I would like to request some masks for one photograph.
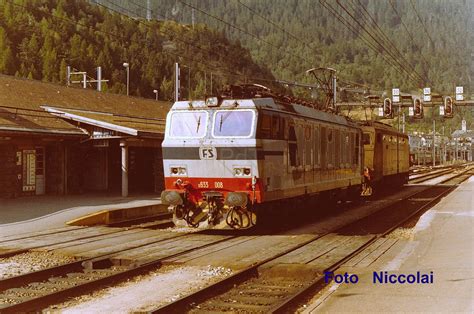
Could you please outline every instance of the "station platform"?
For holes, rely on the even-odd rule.
[[[93,213],[101,211],[136,207],[161,204],[160,197],[156,195],[143,195],[124,198],[119,196],[97,195],[46,196],[39,196],[25,197],[14,199],[0,199],[0,237],[9,235],[64,227],[66,222]]]
[[[336,283],[332,282],[305,306],[303,313],[338,313],[371,312],[377,313],[394,312],[429,312],[474,313],[474,177],[471,177],[432,208],[423,214],[413,228],[402,229],[390,236],[398,239],[393,246],[375,255],[371,253],[356,263],[348,263],[337,271],[338,274],[355,274],[360,278],[357,284]],[[426,284],[406,283],[385,284],[373,283],[374,277],[372,273],[386,271],[390,274],[416,274],[418,271],[423,274],[433,273],[433,283]]]

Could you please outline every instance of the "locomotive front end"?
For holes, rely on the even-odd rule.
[[[257,117],[257,112],[251,100],[220,100],[216,98],[210,98],[205,101],[177,101],[167,115],[165,137],[162,145],[165,181],[165,188],[161,196],[162,203],[168,205],[173,214],[175,225],[186,224],[193,227],[209,227],[243,229],[256,225],[256,217],[252,206],[262,200],[261,188],[259,181],[255,133]]]

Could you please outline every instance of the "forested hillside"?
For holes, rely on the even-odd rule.
[[[66,64],[95,78],[95,66],[103,66],[103,78],[110,80],[106,88],[112,92],[126,93],[126,73],[122,62],[130,63],[130,93],[137,96],[154,97],[153,90],[158,88],[160,99],[173,99],[174,62],[181,63],[182,94],[184,98],[202,97],[226,83],[239,82],[255,82],[270,85],[273,79],[314,83],[313,79],[304,73],[310,67],[331,67],[336,69],[342,87],[347,81],[363,84],[374,90],[390,91],[394,87],[400,87],[402,91],[419,93],[421,87],[430,86],[435,93],[452,94],[455,85],[464,85],[466,96],[473,93],[473,66],[474,0],[326,0],[122,0],[69,1],[65,0],[2,0],[0,4],[0,72],[29,78],[65,83]],[[472,117],[470,109],[458,110],[462,112],[452,123],[458,126],[460,117]],[[309,95],[308,90],[292,89],[295,94]],[[380,37],[377,44],[372,37],[378,33]],[[432,113],[428,111],[426,115],[431,122]]]
[[[474,92],[474,52],[473,48],[474,34],[474,1],[468,0],[304,0],[159,0],[149,2],[149,18],[163,20],[172,20],[188,25],[205,24],[220,31],[231,39],[237,41],[250,50],[252,57],[261,65],[269,68],[278,79],[315,82],[303,72],[312,67],[331,67],[337,70],[341,85],[346,81],[361,83],[375,89],[389,92],[394,87],[399,87],[404,92],[421,93],[421,87],[430,86],[434,93],[453,94],[455,85],[463,85],[467,97]],[[424,122],[413,124],[408,129],[430,129],[432,117],[438,120],[449,129],[459,128],[462,117],[472,122],[472,112],[470,108],[457,108],[455,119],[443,121],[436,112],[427,109]],[[102,4],[113,7],[112,3],[120,5],[126,14],[143,17],[147,16],[147,0],[97,0]],[[410,73],[416,73],[416,80],[410,80],[403,67]],[[382,49],[371,36],[375,37],[387,50]],[[295,89],[296,94],[306,92]],[[397,61],[391,59],[390,54],[396,57]],[[396,66],[390,66],[388,59]],[[351,29],[344,24],[353,25]]]
[[[253,57],[261,64],[267,65],[278,78],[291,80],[304,78],[303,71],[314,66],[323,66],[337,69],[341,77],[387,90],[397,86],[407,91],[424,85],[420,81],[418,86],[389,66],[382,56],[388,57],[389,53],[380,49],[381,53],[374,52],[364,39],[374,42],[368,34],[363,31],[363,26],[375,35],[379,27],[389,39],[382,43],[394,53],[397,48],[405,59],[403,65],[414,70],[435,90],[441,92],[451,91],[454,84],[471,85],[472,44],[474,37],[474,0],[352,0],[328,1],[325,8],[321,3],[326,1],[306,0],[159,0],[151,2],[151,17],[159,19],[171,19],[188,24],[192,24],[193,6],[195,24],[204,23],[223,32],[232,39],[238,40],[251,51]],[[105,4],[112,2],[128,7],[128,14],[146,15],[146,0],[100,0]],[[344,19],[355,25],[355,34],[330,12],[331,6]],[[349,14],[353,15],[360,24],[351,20]],[[240,30],[228,24],[236,25]]]
[[[95,79],[96,66],[102,66],[103,78],[110,80],[105,87],[112,92],[126,93],[126,73],[123,63],[127,61],[130,65],[130,94],[136,96],[155,97],[153,90],[158,88],[160,99],[173,99],[174,62],[180,62],[186,65],[182,70],[183,97],[203,97],[206,92],[210,93],[212,72],[212,89],[242,77],[229,75],[228,73],[273,79],[271,73],[252,62],[249,51],[238,44],[232,43],[218,32],[207,28],[203,23],[193,28],[172,22],[153,21],[147,23],[114,13],[105,8],[85,1],[49,0],[0,1],[0,73],[53,82],[65,83],[66,66],[69,65],[80,71],[87,71],[88,75]]]

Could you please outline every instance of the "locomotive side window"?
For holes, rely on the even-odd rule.
[[[325,169],[327,165],[327,141],[326,139],[327,135],[327,131],[326,133],[327,128],[325,127],[321,127],[320,141],[321,161],[321,168]]]
[[[315,168],[320,166],[320,140],[319,127],[320,126],[316,125],[314,127],[314,151],[313,149],[314,155],[314,164]]]
[[[334,130],[330,129],[328,129],[327,132],[327,165],[330,169],[334,167],[335,156],[334,141]]]
[[[342,152],[340,148],[341,146],[341,134],[340,130],[335,130],[335,140],[334,159],[334,166],[338,168],[339,168],[342,162],[341,153]]]
[[[313,156],[312,145],[313,141],[312,134],[312,130],[311,125],[306,125],[304,128],[305,147],[303,148],[305,149],[304,158],[305,170],[311,170],[313,162],[312,161],[312,154]]]
[[[207,127],[208,113],[205,111],[187,111],[185,112],[173,112],[171,116],[171,121],[170,125],[169,134],[171,137],[184,138],[200,138],[205,136]]]
[[[273,117],[272,115],[272,138],[275,139],[283,139],[284,127],[284,123],[283,125],[284,120],[280,117],[278,115],[274,115]]]
[[[355,139],[355,149],[353,159],[353,164],[358,165],[359,161],[360,143],[361,145],[359,138],[359,134],[356,134]]]
[[[259,117],[258,138],[265,139],[270,139],[272,134],[272,116],[268,114],[261,112],[260,111],[259,116]]]
[[[251,135],[254,122],[255,115],[253,111],[249,110],[224,110],[216,112],[214,117],[213,132],[214,137],[247,137]]]
[[[344,165],[342,165],[346,168],[349,168],[350,166],[351,154],[352,150],[348,149],[350,146],[349,133],[347,132],[342,133],[344,134],[342,140],[341,152],[343,153],[343,161]]]
[[[289,128],[289,154],[290,166],[295,167],[297,166],[297,145],[296,141],[297,139],[294,125],[290,125]]]
[[[304,154],[304,146],[305,142],[304,137],[304,126],[300,124],[296,126],[297,148],[297,166],[303,166]]]
[[[356,144],[355,141],[355,134],[351,132],[350,135],[350,145],[349,149],[351,153],[351,155],[349,161],[350,163],[354,164],[358,163],[356,162],[355,149]]]

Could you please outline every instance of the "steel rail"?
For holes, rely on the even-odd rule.
[[[438,201],[457,187],[453,186],[450,187],[446,187],[446,189],[434,198],[396,223],[380,234],[378,234],[364,244],[359,248],[324,270],[322,275],[313,280],[310,284],[284,300],[270,310],[271,313],[285,313],[289,311],[293,308],[318,286],[325,284],[325,279],[324,272],[334,272],[342,265],[360,253],[376,241],[390,233],[412,219],[414,217],[427,208],[429,208],[438,202]],[[439,188],[437,185],[422,191],[421,193],[431,189]],[[399,202],[405,201],[403,199]]]
[[[189,234],[181,234],[174,237],[158,240],[154,242],[143,244],[128,248],[115,251],[114,252],[83,259],[69,263],[52,267],[45,269],[7,278],[0,281],[0,293],[12,288],[17,288],[29,284],[29,283],[43,281],[56,276],[63,276],[69,273],[80,271],[86,268],[93,268],[97,265],[107,263],[119,253],[125,252],[134,249],[141,248],[167,240],[189,237],[197,233],[193,233]],[[205,247],[235,238],[237,236],[228,236],[230,237],[210,242],[196,248],[193,248],[161,258],[157,261],[178,256],[182,254],[190,253],[188,252]],[[150,260],[147,264],[155,262]],[[0,308],[0,313],[4,310]],[[137,265],[139,268],[141,265]]]
[[[237,285],[258,275],[258,269],[265,264],[294,251],[331,233],[333,233],[350,225],[354,224],[391,207],[427,191],[438,187],[428,187],[420,191],[414,192],[400,200],[393,202],[366,216],[350,222],[340,227],[322,234],[316,236],[292,248],[286,250],[274,256],[261,261],[217,282],[206,287],[200,290],[182,297],[170,303],[161,306],[147,312],[151,313],[181,313],[189,309],[192,304],[197,304],[202,303],[229,290],[234,286]],[[293,303],[293,297],[288,297],[278,306],[274,308],[274,311],[280,311],[279,308],[284,308]],[[381,237],[374,237],[371,242],[364,245],[356,251],[357,253],[361,251]],[[446,187],[445,194],[455,187]],[[311,286],[320,282],[319,277]],[[306,290],[298,291],[298,295],[302,294]],[[411,219],[413,214],[405,220]],[[398,225],[392,228],[391,230],[395,229]]]
[[[109,285],[117,283],[134,276],[148,272],[161,266],[163,260],[175,257],[222,242],[227,241],[238,236],[229,236],[229,237],[207,243],[196,248],[189,249],[154,260],[146,262],[142,264],[136,263],[130,268],[105,277],[90,281],[68,288],[48,294],[32,298],[25,301],[0,308],[0,313],[14,313],[32,311],[45,308],[51,305],[59,303],[69,298],[87,293]],[[67,264],[37,272],[26,274],[23,276],[8,278],[10,286],[14,285],[18,282],[26,283],[37,282],[39,278],[46,280],[52,276],[62,276],[84,269],[84,263],[93,261],[98,264],[110,262],[110,258],[114,255],[109,255],[99,258],[95,257],[90,259],[75,262],[71,265]],[[4,286],[2,281],[0,281],[0,287],[5,291]],[[35,280],[28,279],[29,276]]]
[[[458,185],[462,183],[470,177],[474,175],[474,168],[469,168],[467,169],[466,169],[462,172],[454,175],[440,182],[439,184],[446,184],[451,181],[461,178],[462,179],[457,182],[455,181],[457,183],[451,183],[454,185]]]

